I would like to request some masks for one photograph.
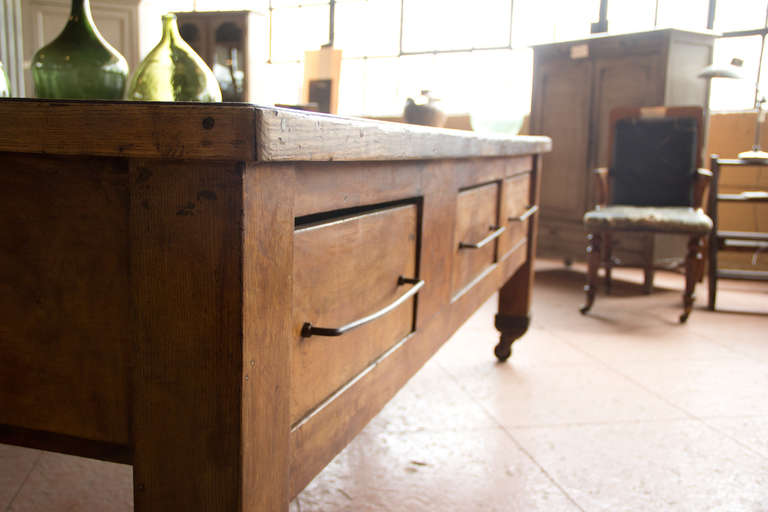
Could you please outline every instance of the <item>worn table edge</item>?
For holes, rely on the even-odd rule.
[[[0,151],[68,155],[187,159],[232,160],[264,162],[382,161],[514,156],[547,152],[551,150],[551,139],[541,136],[505,136],[315,113],[243,103],[223,103],[219,104],[111,101],[53,100],[11,98],[0,101]],[[134,130],[136,124],[151,125],[151,129]]]

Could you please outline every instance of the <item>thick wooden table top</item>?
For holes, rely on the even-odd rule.
[[[0,151],[79,155],[188,159],[228,159],[269,162],[302,161],[372,161],[505,156],[548,152],[551,148],[551,139],[538,136],[500,136],[363,119],[342,117],[248,104],[215,104],[3,99],[0,104]]]

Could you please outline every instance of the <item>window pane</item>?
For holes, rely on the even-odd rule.
[[[511,2],[507,0],[476,0],[471,3],[459,0],[403,0],[403,52],[508,46],[509,40],[510,8]]]
[[[512,36],[512,46],[518,48],[557,41],[580,39],[590,34],[591,24],[599,19],[599,0],[515,0],[514,5]]]
[[[766,9],[768,4],[768,0],[718,0],[716,8],[714,29],[719,32],[728,32],[760,28],[764,26],[766,15]]]
[[[435,97],[440,99],[438,106],[449,114],[471,113],[475,130],[516,133],[524,115],[529,112],[531,96],[532,66],[532,52],[528,49],[418,55],[387,59],[355,59],[343,61],[340,89],[340,112],[349,115],[401,115],[407,98],[417,96],[422,89],[429,89]]]
[[[266,13],[268,8],[268,0],[196,0],[195,6],[195,10],[200,11],[240,10],[251,10],[259,12]]]
[[[715,78],[711,80],[710,109],[715,110],[745,110],[752,109],[754,105],[755,85],[760,54],[761,36],[752,36],[750,37],[728,38],[722,38],[715,41],[713,57],[713,61],[718,64],[727,64],[735,57],[741,58],[744,62],[742,69],[743,79],[737,79]]]
[[[611,33],[617,33],[643,31],[649,30],[654,28],[654,21],[656,6],[656,0],[610,0],[608,4],[608,28]]]
[[[316,50],[328,42],[329,14],[329,9],[328,5],[306,7],[273,9],[272,14],[272,51],[271,60],[277,61],[303,60],[304,52],[308,50]]]
[[[329,0],[269,0],[271,3],[271,7],[275,8],[292,7],[312,6],[324,4],[326,5],[329,4]]]
[[[335,37],[334,46],[343,50],[345,57],[356,56],[393,56],[398,54],[399,50],[400,24],[400,2],[391,0],[355,0],[353,1],[341,1],[336,5],[335,16]]]
[[[706,30],[709,6],[709,0],[664,0],[659,2],[658,20],[656,24],[660,27],[670,27],[693,30]],[[734,0],[720,0],[720,3],[726,3]]]
[[[346,115],[369,115],[392,116],[401,115],[404,106],[405,100],[400,91],[399,85],[400,71],[400,58],[391,58],[361,59],[350,59],[343,62],[340,82],[339,101],[339,112]]]
[[[267,75],[263,83],[263,87],[264,101],[270,103],[276,103],[293,105],[301,103],[304,68],[302,63],[283,63],[281,64],[272,64],[264,66]]]

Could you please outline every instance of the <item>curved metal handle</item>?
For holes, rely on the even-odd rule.
[[[532,215],[538,211],[538,204],[530,207],[521,215],[517,217],[508,217],[508,221],[524,222],[526,220]]]
[[[425,281],[400,276],[398,279],[398,285],[407,284],[413,284],[414,286],[390,304],[372,314],[337,328],[314,327],[310,322],[305,322],[302,327],[301,336],[307,338],[314,335],[323,336],[340,336],[347,332],[374,320],[388,313],[408,299],[415,295],[424,285]]]
[[[499,237],[506,229],[504,226],[500,227],[493,226],[489,229],[495,230],[487,236],[477,243],[471,244],[463,242],[459,242],[459,249],[477,249],[481,248],[487,244],[491,241]]]

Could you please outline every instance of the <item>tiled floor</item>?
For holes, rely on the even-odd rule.
[[[705,311],[702,298],[686,326],[677,324],[683,276],[660,272],[653,295],[642,295],[638,271],[619,270],[613,296],[599,295],[590,316],[581,316],[576,309],[582,299],[583,267],[568,270],[551,262],[539,262],[531,331],[517,344],[508,363],[495,364],[491,352],[497,336],[491,323],[496,303],[488,301],[369,425],[292,503],[291,511],[711,511],[768,512],[768,285],[724,281],[718,295],[719,312]],[[131,467],[0,445],[0,511],[131,510]],[[705,297],[705,285],[699,285],[699,297]]]

